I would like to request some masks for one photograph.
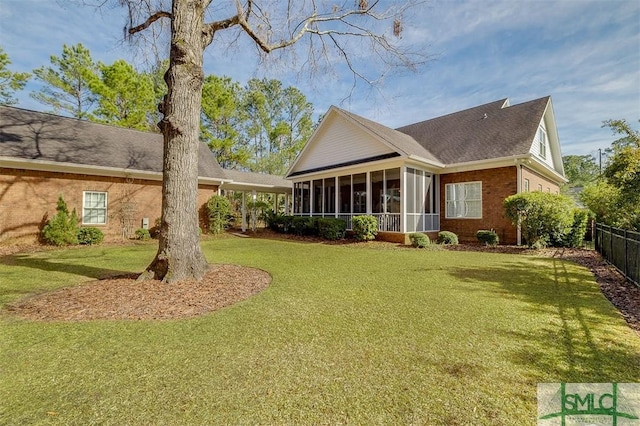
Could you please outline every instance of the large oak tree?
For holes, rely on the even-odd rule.
[[[169,0],[117,0],[121,5],[128,8],[130,19],[128,34],[133,35],[166,21],[170,22],[170,41],[169,68],[165,75],[168,91],[160,107],[163,117],[159,124],[164,140],[164,166],[162,210],[158,250],[155,258],[141,277],[161,279],[167,283],[191,278],[200,279],[205,273],[208,266],[199,244],[197,209],[198,151],[203,80],[203,53],[221,31],[230,32],[233,36],[222,43],[230,43],[247,36],[263,54],[294,46],[301,47],[306,41],[304,64],[315,64],[320,61],[331,62],[337,57],[342,59],[356,77],[372,83],[375,79],[368,76],[362,57],[358,58],[365,49],[373,53],[368,60],[383,63],[387,68],[415,66],[422,61],[422,56],[413,56],[394,44],[393,35],[399,36],[403,26],[402,16],[409,4],[388,7],[382,11],[383,2],[365,0],[334,2],[307,0],[287,1],[275,0],[174,0],[169,4]],[[380,27],[381,23],[388,23],[387,28]]]

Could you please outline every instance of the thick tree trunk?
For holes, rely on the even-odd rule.
[[[171,26],[171,48],[169,69],[165,75],[168,91],[162,106],[164,117],[159,125],[164,137],[164,146],[162,204],[162,214],[159,237],[159,247],[155,258],[141,277],[160,279],[168,283],[189,279],[201,279],[209,266],[200,248],[198,220],[198,156],[200,115],[203,80],[203,54],[204,48],[202,34],[204,16],[202,0],[173,0]]]

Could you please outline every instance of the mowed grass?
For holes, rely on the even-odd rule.
[[[488,253],[381,249],[375,243],[368,246],[331,245],[237,238],[224,238],[202,242],[209,261],[216,263],[233,263],[265,269],[274,277],[268,290],[240,303],[199,318],[173,321],[104,321],[40,323],[0,316],[0,424],[129,424],[136,425],[215,424],[445,424],[527,425],[537,423],[536,390],[538,382],[640,382],[640,339],[603,296],[587,269],[555,259]],[[140,271],[153,259],[154,244],[117,248],[92,247],[12,256],[0,259],[0,293],[3,304],[34,293],[127,271]]]

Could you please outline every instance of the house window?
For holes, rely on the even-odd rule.
[[[546,146],[547,148],[546,141],[546,133],[542,126],[538,129],[539,152],[541,158],[546,158]]]
[[[107,192],[83,191],[83,203],[82,224],[106,224],[107,218]]]
[[[465,183],[446,184],[445,188],[446,194],[446,218],[482,218],[482,182],[467,182]]]
[[[530,183],[529,179],[524,179],[524,185],[523,192],[529,192],[530,190]]]
[[[542,192],[543,186],[542,188],[542,184],[538,184],[537,189],[538,191]]]

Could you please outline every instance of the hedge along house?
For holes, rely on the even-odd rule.
[[[353,216],[367,214],[377,217],[382,238],[403,242],[407,233],[417,232],[435,233],[442,230],[455,232],[463,240],[474,240],[479,229],[495,229],[503,243],[520,243],[519,231],[503,215],[503,199],[518,192],[539,190],[558,193],[560,185],[565,182],[560,146],[550,96],[512,106],[505,99],[396,129],[392,129],[339,108],[332,106],[289,170],[287,176],[293,183],[294,214],[343,218],[350,230]]]
[[[48,218],[56,213],[57,198],[62,194],[70,209],[76,209],[82,226],[94,226],[100,228],[107,237],[130,237],[137,228],[153,226],[161,214],[163,155],[163,135],[122,128],[0,105],[0,241],[19,238],[34,238]],[[206,145],[201,143],[199,154],[198,204],[201,208],[212,195],[217,194],[225,187],[291,193],[291,182],[264,177],[270,182],[265,185],[257,185],[255,176],[238,172],[233,179],[228,177]],[[205,219],[201,216],[201,225],[205,226]]]

